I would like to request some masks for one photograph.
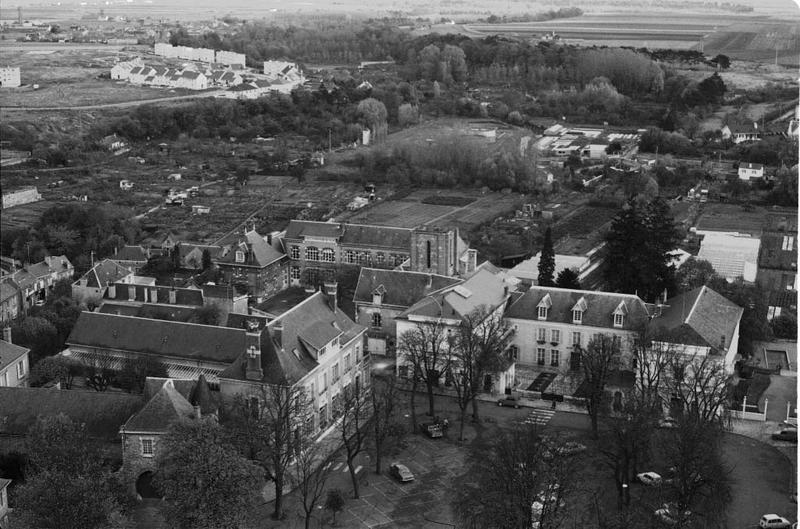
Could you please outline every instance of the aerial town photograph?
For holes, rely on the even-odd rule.
[[[0,11],[0,529],[796,529],[798,525],[798,160],[800,128],[800,2],[794,0],[372,0],[3,0]]]

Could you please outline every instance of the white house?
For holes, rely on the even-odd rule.
[[[739,165],[738,174],[739,179],[748,181],[755,178],[764,178],[764,167],[762,164],[752,163],[743,163]]]
[[[3,340],[0,340],[0,386],[7,387],[12,387],[27,386],[29,370],[29,349],[11,343],[11,330],[9,326],[3,329]]]

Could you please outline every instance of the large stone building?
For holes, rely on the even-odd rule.
[[[396,340],[398,344],[396,367],[398,376],[402,379],[409,379],[413,374],[413,365],[402,345],[404,335],[422,330],[444,342],[457,333],[461,325],[481,310],[485,319],[476,328],[489,319],[502,318],[507,304],[511,298],[519,284],[519,280],[499,270],[488,263],[484,263],[464,281],[441,289],[426,295],[396,317]],[[514,385],[516,377],[513,350],[509,349],[508,354],[508,362],[496,372],[487,375],[482,386],[483,390],[498,393],[510,392]],[[453,386],[452,379],[458,367],[454,361],[447,372],[438,366],[432,368],[439,371],[435,386],[443,385],[446,390]],[[446,344],[441,347],[450,347]]]
[[[255,332],[247,332],[247,348],[219,377],[221,394],[224,401],[229,401],[238,395],[251,399],[264,399],[264,386],[303,388],[310,399],[312,410],[304,426],[307,431],[321,434],[332,428],[342,413],[344,396],[350,389],[369,386],[370,365],[363,349],[365,328],[353,322],[337,305],[336,284],[325,284],[325,292],[318,292],[266,324],[259,332],[257,324],[253,326]]]
[[[235,286],[242,292],[247,292],[258,301],[267,298],[284,289],[288,286],[287,268],[287,257],[268,244],[255,230],[249,230],[237,235],[230,244],[223,244],[225,250],[214,261],[221,271],[225,283]]]
[[[289,258],[290,282],[295,285],[316,285],[332,280],[342,271],[359,267],[407,270],[449,276],[468,274],[476,269],[477,251],[469,249],[456,230],[415,228],[417,229],[354,224],[304,221],[290,221],[283,238],[284,249]]]
[[[397,333],[395,318],[427,295],[461,282],[459,278],[416,272],[366,268],[361,269],[354,296],[355,312],[356,321],[367,327],[367,349],[369,353],[383,355],[393,352]]]

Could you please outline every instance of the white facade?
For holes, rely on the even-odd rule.
[[[30,187],[7,193],[2,195],[2,209],[4,209],[19,205],[35,202],[41,200],[42,198],[36,187]]]
[[[13,88],[21,86],[21,71],[19,67],[2,67],[0,70],[0,87],[5,88]]]
[[[761,164],[745,163],[739,166],[738,175],[739,179],[748,181],[753,178],[764,178],[764,166]]]
[[[243,54],[227,51],[215,51],[215,62],[221,64],[225,64],[230,66],[237,65],[245,66],[246,62],[246,56]]]

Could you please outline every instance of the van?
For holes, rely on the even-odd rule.
[[[772,439],[775,440],[788,441],[793,442],[797,442],[797,429],[792,427],[793,428],[784,428],[772,434]]]

